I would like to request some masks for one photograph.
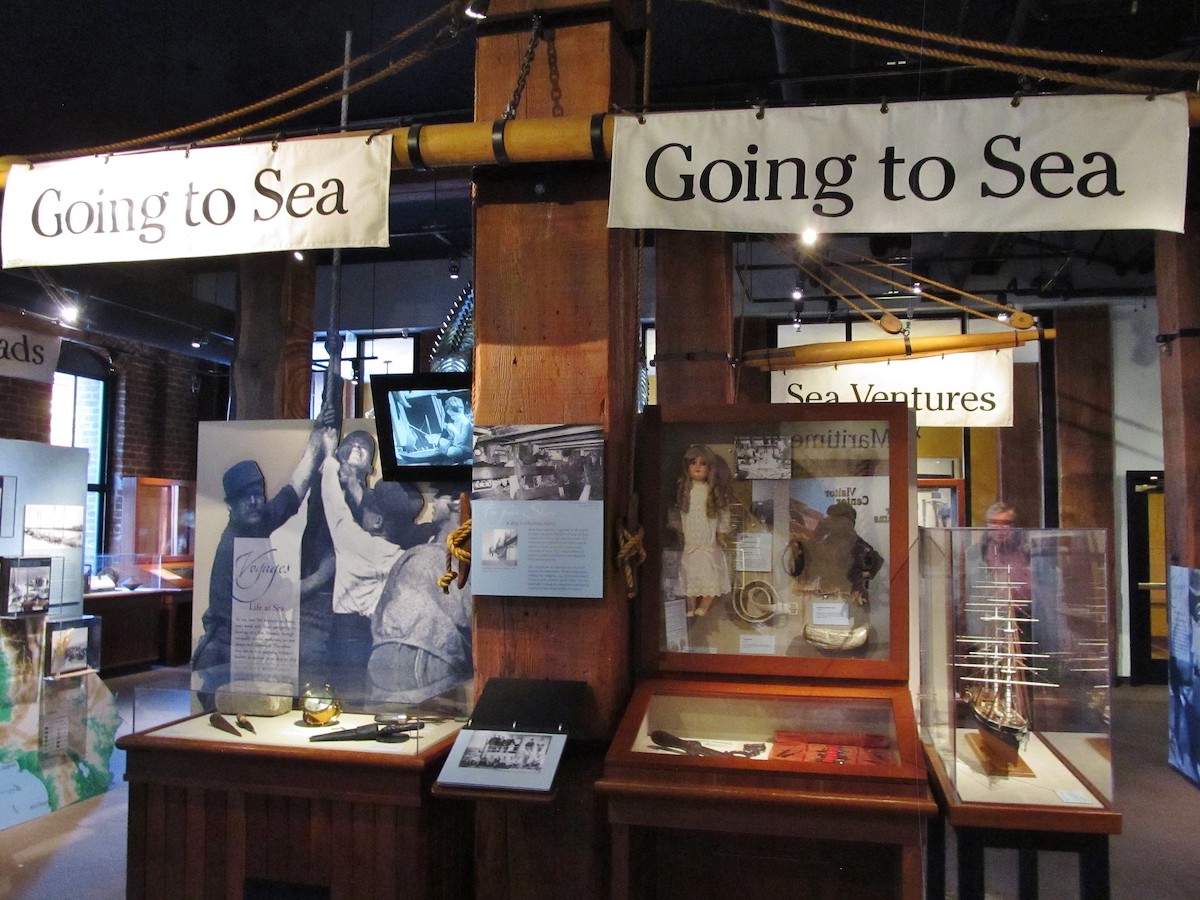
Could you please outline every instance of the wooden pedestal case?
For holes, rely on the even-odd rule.
[[[925,825],[934,812],[909,689],[909,607],[915,483],[912,416],[901,403],[652,408],[646,415],[642,495],[647,548],[636,627],[638,660],[642,677],[607,755],[599,790],[607,800],[612,839],[612,897],[840,896],[917,899],[922,895]]]
[[[298,711],[271,718],[253,717],[257,735],[231,736],[208,725],[208,713],[118,739],[118,746],[127,752],[127,779],[130,783],[127,896],[132,899],[273,896],[455,900],[471,893],[472,826],[469,806],[452,801],[431,801],[428,788],[451,745],[458,726],[445,725],[422,741],[399,744],[364,742],[308,743]],[[372,721],[368,716],[343,716],[341,726],[352,727]]]

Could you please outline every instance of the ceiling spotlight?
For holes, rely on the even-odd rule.
[[[464,13],[467,17],[478,20],[486,19],[490,0],[469,0],[464,9]]]
[[[922,292],[922,284],[918,281],[913,281],[911,289],[911,293],[919,296]]]
[[[293,258],[298,262],[304,261],[305,257],[304,253],[299,250],[293,251]]]
[[[208,343],[207,335],[196,335],[190,342],[190,346],[194,349],[199,349]]]
[[[77,322],[80,314],[77,306],[68,304],[61,307],[60,312],[60,319],[67,324],[73,324]]]
[[[802,328],[802,314],[804,307],[803,299],[798,299],[794,304],[792,321],[795,332],[800,332]]]
[[[811,227],[809,228],[805,228],[801,233],[800,238],[803,245],[808,246],[812,246],[816,243],[818,235],[817,231]]]
[[[1011,317],[1011,311],[1005,309],[999,313],[997,317],[1000,322],[1008,322]]]
[[[804,296],[803,286],[799,279],[798,279],[792,291],[791,296],[794,301],[802,301]]]
[[[448,270],[449,278],[456,281],[460,276],[460,265],[457,259],[449,259]]]

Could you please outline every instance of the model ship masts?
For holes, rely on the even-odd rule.
[[[1051,683],[1044,681],[1030,681],[1013,678],[1007,678],[1001,679],[972,676],[963,676],[960,680],[971,682],[995,685],[1012,685],[1053,688],[1059,687],[1058,684]]]

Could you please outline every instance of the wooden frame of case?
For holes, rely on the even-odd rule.
[[[925,478],[919,477],[917,481],[918,503],[919,505],[927,492],[947,491],[953,497],[953,503],[951,509],[951,520],[940,523],[928,523],[921,521],[921,514],[918,508],[917,522],[918,526],[929,524],[933,527],[962,527],[966,525],[965,480],[952,478]]]
[[[909,598],[911,573],[908,561],[915,499],[915,430],[912,414],[903,403],[862,404],[769,404],[671,407],[648,407],[645,415],[641,477],[641,506],[648,558],[642,569],[637,634],[640,675],[709,673],[906,683],[909,673]],[[751,652],[674,651],[665,649],[666,616],[662,589],[668,512],[683,451],[694,443],[721,444],[727,456],[735,453],[734,444],[761,437],[769,447],[772,434],[785,441],[814,423],[826,432],[826,448],[851,439],[849,429],[874,422],[887,429],[886,460],[887,498],[885,522],[886,538],[877,549],[884,557],[883,567],[871,583],[887,585],[887,612],[878,614],[886,626],[886,641],[858,652],[755,653]],[[819,479],[794,477],[788,480],[789,497],[801,481],[835,499],[839,486],[818,484]]]
[[[784,776],[798,784],[810,780],[828,790],[829,778],[852,779],[871,784],[870,792],[914,796],[914,785],[925,783],[925,772],[920,743],[916,738],[915,716],[908,691],[903,686],[877,687],[847,686],[843,687],[706,682],[678,679],[645,681],[637,688],[609,750],[607,761],[609,768],[627,766],[641,770],[684,773],[713,770],[715,764],[725,774],[740,773],[748,780],[747,787],[757,783],[755,775],[767,781],[760,787],[777,786],[772,779]],[[668,754],[642,751],[634,747],[642,728],[651,729],[655,726],[649,719],[652,702],[661,697],[679,697],[691,704],[701,700],[719,700],[725,713],[720,724],[726,726],[741,704],[756,712],[776,704],[802,709],[807,702],[815,706],[833,703],[845,705],[872,704],[887,710],[896,761],[882,765],[837,765],[793,759],[720,757]]]

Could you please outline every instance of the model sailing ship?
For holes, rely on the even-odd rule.
[[[955,665],[968,671],[959,679],[967,685],[960,691],[977,725],[981,740],[978,750],[990,760],[1007,765],[1015,763],[1031,729],[1030,689],[1034,687],[1058,687],[1038,675],[1047,669],[1037,664],[1049,655],[1035,652],[1030,600],[1017,596],[1027,584],[1013,579],[1013,566],[982,566],[976,593],[966,601],[966,612],[977,615],[981,634],[959,636],[958,642],[971,648],[956,658]]]

